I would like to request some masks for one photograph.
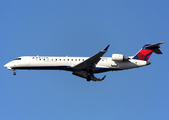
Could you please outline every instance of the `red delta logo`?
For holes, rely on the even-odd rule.
[[[153,51],[154,50],[150,50],[144,49],[146,50],[141,50],[137,55],[140,61],[141,60],[146,60],[147,61],[150,57]]]

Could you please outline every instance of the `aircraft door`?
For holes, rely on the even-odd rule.
[[[28,57],[26,58],[25,59],[25,65],[28,66],[30,65],[30,58]]]

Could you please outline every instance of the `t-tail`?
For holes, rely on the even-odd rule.
[[[152,44],[147,44],[143,46],[143,48],[131,59],[135,59],[148,61],[148,60],[152,54],[153,52],[157,54],[162,54],[162,53],[159,48],[161,47],[159,45],[163,44],[165,42],[160,42],[155,44],[150,45]]]

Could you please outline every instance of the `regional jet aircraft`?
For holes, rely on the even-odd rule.
[[[94,74],[97,73],[105,72],[110,71],[124,70],[129,69],[136,68],[144,66],[151,64],[148,60],[153,52],[157,54],[162,54],[162,53],[159,48],[161,47],[159,45],[163,44],[165,42],[158,42],[160,43],[152,44],[153,45],[148,44],[144,45],[140,51],[135,55],[131,57],[127,57],[121,54],[112,54],[112,57],[102,57],[107,51],[109,47],[109,45],[101,51],[91,57],[67,57],[69,56],[64,57],[60,57],[40,56],[25,56],[19,57],[16,59],[4,65],[8,70],[14,70],[13,74],[16,75],[16,74],[15,70],[19,69],[28,70],[62,70],[71,71],[73,75],[75,75],[84,78],[88,81],[92,80],[95,81],[102,81],[104,80],[106,76],[100,79],[95,77]]]

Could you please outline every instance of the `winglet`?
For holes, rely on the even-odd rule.
[[[102,51],[107,51],[110,45],[109,45]]]
[[[105,74],[105,76],[100,80],[104,80],[106,76]]]

